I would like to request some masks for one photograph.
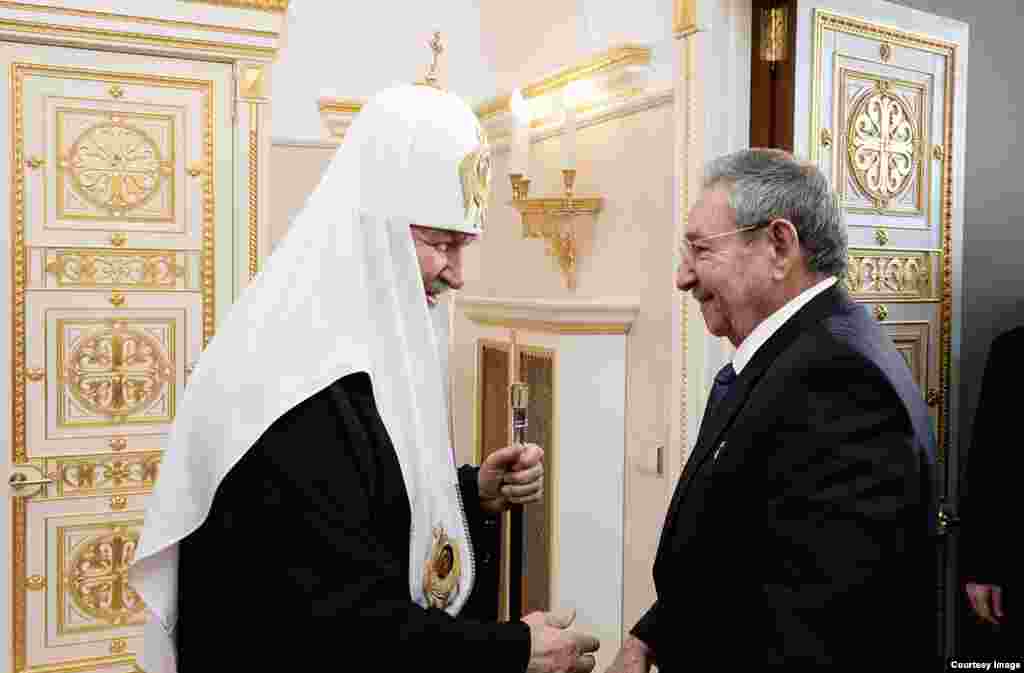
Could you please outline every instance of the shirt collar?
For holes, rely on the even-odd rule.
[[[807,289],[791,300],[756,326],[749,336],[740,344],[735,353],[732,361],[735,372],[738,376],[763,344],[796,313],[811,300],[829,288],[837,282],[837,277],[831,276],[826,279]]]

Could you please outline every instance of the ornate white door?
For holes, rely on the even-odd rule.
[[[832,178],[846,213],[851,253],[848,287],[857,300],[868,303],[906,358],[932,410],[938,436],[945,438],[948,423],[949,353],[951,335],[952,280],[952,172],[946,159],[951,153],[954,58],[955,46],[818,10],[815,15],[814,52],[815,73],[811,127],[818,130],[812,153],[820,166]]]
[[[10,443],[5,445],[5,493],[1,529],[10,545],[9,596],[10,632],[2,634],[13,654],[0,668],[22,671],[134,671],[144,607],[125,576],[138,542],[146,497],[158,474],[163,443],[193,364],[231,300],[233,163],[231,108],[234,102],[232,65],[30,45],[0,44],[0,61],[9,78],[2,109],[11,110],[1,155],[11,157],[5,198],[10,219],[6,252],[11,286],[6,310],[10,323]]]
[[[797,30],[795,144],[797,153],[812,158],[831,179],[846,214],[850,251],[847,287],[854,299],[867,305],[905,357],[930,408],[939,445],[944,513],[955,517],[957,461],[955,360],[959,348],[964,136],[964,103],[967,29],[964,24],[885,3],[836,0],[830,3],[800,2]],[[953,617],[957,588],[949,561],[940,586],[947,621]]]

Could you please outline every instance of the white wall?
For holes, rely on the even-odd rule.
[[[475,104],[618,44],[639,43],[655,49],[656,77],[671,78],[672,48],[671,32],[672,0],[632,0],[628,3],[605,0],[447,0],[437,3],[384,0],[359,4],[358,10],[348,3],[319,0],[291,0],[283,44],[274,70],[272,135],[275,139],[308,140],[324,138],[316,101],[321,96],[363,100],[389,85],[421,79],[432,55],[426,43],[434,30],[441,30],[447,47],[441,61],[444,86]]]
[[[470,99],[474,95],[487,96],[494,88],[492,68],[482,55],[479,0],[446,0],[437,4],[394,0],[353,3],[319,0],[292,0],[289,6],[285,40],[274,69],[272,137],[309,140],[324,137],[316,102],[322,96],[356,99],[368,99],[377,91],[393,84],[411,82],[422,78],[433,55],[427,44],[434,30],[441,31],[446,46],[441,60],[444,85]]]

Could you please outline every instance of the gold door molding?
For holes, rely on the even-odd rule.
[[[879,51],[879,63],[889,64],[894,47],[903,47],[941,56],[945,59],[945,75],[941,83],[936,82],[936,89],[941,88],[943,96],[943,125],[935,138],[918,137],[915,143],[903,143],[904,149],[913,148],[908,156],[921,163],[909,170],[919,170],[926,174],[932,169],[941,171],[941,191],[939,221],[942,245],[941,250],[939,286],[940,365],[939,370],[938,446],[941,460],[949,445],[950,370],[952,349],[953,271],[952,257],[953,251],[953,144],[956,72],[958,65],[958,47],[954,43],[817,9],[814,14],[813,60],[813,86],[809,145],[811,162],[818,163],[823,151],[845,150],[836,156],[835,162],[845,161],[849,147],[828,149],[820,141],[825,122],[822,118],[824,69],[831,66],[823,57],[826,30],[879,41],[888,47]],[[887,97],[891,104],[898,97],[899,105],[907,111],[913,111],[907,100],[913,96],[927,96],[927,92],[911,86],[895,92],[891,83],[877,86],[875,96]],[[941,166],[927,167],[932,161],[940,162]],[[839,189],[845,191],[845,186],[837,185]]]

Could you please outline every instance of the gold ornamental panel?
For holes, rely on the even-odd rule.
[[[939,253],[935,251],[915,251],[850,249],[845,283],[854,300],[868,302],[931,302],[941,299],[941,289],[939,285]]]
[[[930,324],[925,321],[915,321],[897,322],[887,322],[883,327],[892,339],[897,350],[904,358],[923,395],[929,388],[929,365]]]
[[[88,524],[57,527],[57,560],[59,593],[57,604],[57,634],[64,635],[142,625],[145,621],[144,604],[139,594],[129,583],[128,571],[135,558],[143,520],[112,524]]]
[[[163,423],[172,421],[175,395],[174,354],[175,346],[175,322],[169,319],[91,320],[57,320],[57,364],[59,375],[57,417],[58,426],[111,425],[126,423]]]
[[[58,153],[57,190],[57,218],[69,220],[118,218],[123,220],[175,223],[175,187],[174,176],[175,154],[175,117],[168,115],[63,108],[57,110],[56,119]]]
[[[171,289],[179,287],[179,278],[184,278],[184,287],[190,285],[186,277],[188,269],[184,253],[179,251],[125,250],[111,251],[96,249],[53,249],[46,252],[46,272],[54,276],[58,287],[65,288],[96,287],[126,287],[152,289]]]
[[[930,108],[930,96],[926,85],[887,78],[840,67],[839,124],[846,141],[845,156],[837,160],[837,185],[841,186],[845,206],[854,212],[867,212],[903,216],[920,216],[925,214],[928,200],[928,161],[925,155],[928,146],[927,113]]]
[[[152,452],[98,456],[59,458],[54,461],[53,471],[56,476],[56,496],[94,495],[128,490],[151,489],[155,484],[162,458],[162,452]]]

